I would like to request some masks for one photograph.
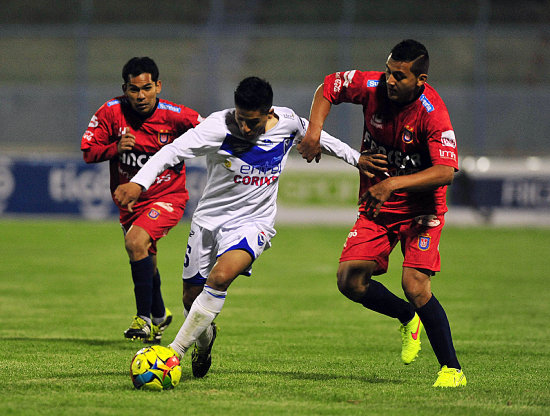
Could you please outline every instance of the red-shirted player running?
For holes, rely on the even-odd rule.
[[[199,123],[201,119],[200,115],[192,109],[157,98],[162,86],[157,65],[148,57],[139,58],[135,57],[126,63],[122,71],[124,95],[113,99],[102,105],[92,118],[82,138],[81,147],[84,159],[88,163],[110,161],[110,188],[113,193],[119,184],[127,183],[152,155],[179,136]],[[160,287],[160,277],[157,267],[156,242],[181,220],[188,197],[185,182],[185,167],[183,163],[175,168],[164,171],[147,192],[143,192],[131,211],[122,207],[114,200],[119,208],[120,220],[125,236],[125,246],[129,256],[136,300],[137,312],[130,327],[123,333],[127,339],[141,338],[147,343],[160,343],[163,331],[171,323],[172,315],[164,305]]]
[[[451,387],[466,385],[466,380],[455,353],[449,323],[444,310],[431,291],[431,278],[440,268],[439,242],[446,210],[446,188],[451,182],[458,167],[456,141],[446,106],[435,90],[426,82],[430,58],[425,46],[413,40],[404,40],[394,47],[387,60],[385,72],[363,72],[355,70],[328,75],[315,93],[308,130],[298,149],[308,162],[320,159],[319,134],[332,105],[346,102],[363,105],[364,114],[364,132],[359,165],[370,173],[360,175],[360,214],[345,243],[337,273],[339,290],[350,299],[361,304],[367,308],[400,320],[402,336],[402,361],[409,365],[420,352],[420,333],[424,327],[441,367],[434,386]],[[389,254],[399,241],[403,255],[402,287],[409,302],[399,298],[371,276],[387,272]]]

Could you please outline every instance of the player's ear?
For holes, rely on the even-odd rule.
[[[161,92],[162,88],[162,82],[163,81],[160,80],[156,81],[155,86],[156,86],[156,90],[157,94]]]
[[[122,85],[122,90],[125,94],[127,89],[127,84],[125,83],[123,84]]]
[[[417,78],[417,86],[420,87],[427,81],[428,77],[428,75],[426,74],[420,74]]]

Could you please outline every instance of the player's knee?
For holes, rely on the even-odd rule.
[[[225,291],[227,290],[231,283],[236,277],[233,273],[222,268],[214,268],[208,277],[207,282],[208,286],[209,286],[216,290]]]
[[[431,289],[430,278],[427,274],[420,272],[416,273],[410,273],[404,276],[402,283],[402,288],[407,299],[416,307],[421,307],[428,301],[431,296]]]
[[[354,301],[356,298],[361,296],[361,291],[358,284],[357,279],[344,270],[339,270],[337,273],[337,286],[340,292],[345,296]]]
[[[127,234],[125,238],[125,248],[131,259],[137,258],[138,257],[142,257],[147,255],[148,249],[151,244],[150,240],[138,237],[138,236]]]
[[[341,264],[337,273],[337,285],[340,292],[351,300],[357,301],[363,297],[368,287],[373,268],[370,263],[360,262],[362,263],[350,264]]]

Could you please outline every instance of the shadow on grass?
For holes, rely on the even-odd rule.
[[[217,370],[222,374],[245,375],[260,375],[277,376],[291,379],[300,380],[322,381],[323,380],[347,380],[356,381],[369,384],[404,384],[405,381],[398,379],[391,379],[378,377],[377,375],[363,376],[359,376],[351,374],[350,375],[319,373],[308,373],[292,371],[279,371],[265,370],[267,371],[237,370],[223,371]]]
[[[6,342],[13,341],[11,342],[39,343],[58,343],[77,344],[82,345],[103,347],[108,346],[122,346],[133,345],[127,340],[122,339],[120,340],[101,340],[97,339],[75,338],[50,338],[28,337],[0,337],[0,342]],[[135,345],[142,345],[141,343]]]

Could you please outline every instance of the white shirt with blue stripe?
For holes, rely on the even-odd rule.
[[[291,109],[284,107],[272,107],[278,120],[276,125],[252,141],[245,139],[241,136],[234,118],[234,108],[213,113],[194,128],[189,130],[156,153],[131,180],[147,189],[157,178],[158,174],[184,160],[206,155],[207,175],[206,187],[191,220],[200,226],[210,230],[229,224],[234,227],[240,224],[260,223],[270,227],[274,226],[276,211],[276,202],[278,187],[278,178],[284,168],[290,149],[303,138],[307,129],[308,121],[300,117]],[[360,153],[323,131],[321,135],[321,146],[324,153],[337,157],[356,167]]]

